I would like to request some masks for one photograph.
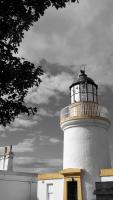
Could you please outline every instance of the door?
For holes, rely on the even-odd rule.
[[[78,200],[78,196],[77,198],[78,195],[77,194],[77,182],[75,181],[68,181],[67,184],[67,198],[68,196],[67,200]]]

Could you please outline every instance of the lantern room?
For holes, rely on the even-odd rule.
[[[77,102],[91,102],[98,103],[98,87],[92,79],[86,76],[88,75],[85,74],[85,70],[81,70],[77,82],[75,82],[70,86],[71,100],[71,104]]]

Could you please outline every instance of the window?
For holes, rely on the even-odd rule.
[[[87,101],[87,94],[85,93],[81,93],[81,101]]]
[[[80,100],[80,94],[78,94],[80,93],[76,94],[75,98],[75,102],[79,102]]]
[[[73,86],[71,89],[71,96],[73,96]]]
[[[93,92],[92,89],[92,85],[90,84],[88,84],[88,92],[92,93]]]
[[[95,85],[88,84],[88,101],[98,102],[97,101],[97,89]]]
[[[93,101],[93,94],[92,93],[88,93],[88,101]]]
[[[76,94],[79,93],[79,85],[76,85],[74,88]]]
[[[80,92],[82,93],[86,93],[86,84],[81,84],[80,87]]]
[[[97,89],[96,85],[91,84],[87,83],[79,83],[81,84],[74,85],[71,89],[71,103],[77,102],[88,101],[86,102],[90,101],[88,102],[92,101],[90,102],[96,102],[98,101],[97,96]]]
[[[97,102],[97,97],[98,96],[94,95],[94,102]]]
[[[47,200],[53,200],[53,184],[47,184]]]
[[[80,101],[80,96],[79,89],[79,85],[76,85],[72,87],[71,90],[71,103],[78,102]]]
[[[97,91],[95,86],[93,86],[94,93],[95,95]]]

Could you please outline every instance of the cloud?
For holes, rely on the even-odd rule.
[[[83,0],[78,4],[70,4],[67,8],[58,10],[58,11],[53,8],[49,8],[39,22],[34,24],[34,25],[30,31],[26,32],[25,37],[22,44],[20,48],[20,55],[24,56],[34,62],[38,62],[43,58],[50,62],[59,63],[66,66],[66,68],[70,68],[70,65],[74,65],[87,64],[86,68],[91,75],[92,73],[97,82],[100,78],[101,83],[105,83],[108,84],[112,83],[113,65],[113,28],[113,21],[112,23],[113,14],[112,9],[113,5],[113,1],[109,0],[99,0],[98,2],[91,0]],[[41,101],[45,103],[48,102],[49,96],[55,95],[53,89],[47,94],[43,87],[46,98],[37,99],[37,91],[33,93],[32,102],[38,101],[40,103]],[[39,94],[42,96],[39,90]]]
[[[50,143],[55,144],[59,143],[61,141],[59,139],[55,138],[50,138],[49,141]]]
[[[23,142],[18,143],[17,145],[13,146],[13,149],[14,153],[18,153],[29,152],[33,152],[35,147],[34,146],[35,138],[30,138],[32,139],[27,138],[29,139],[24,139]]]
[[[0,131],[3,131],[1,132],[5,131],[5,126],[4,128],[1,124],[0,126]]]
[[[40,145],[53,145],[57,144],[61,142],[60,139],[48,136],[44,135],[40,135],[39,137]]]
[[[8,136],[4,133],[3,132],[0,136],[2,138],[6,138]]]
[[[1,133],[0,137],[6,137],[8,136],[4,133],[3,132],[7,131],[11,132],[22,131],[25,129],[21,128],[17,127],[19,128],[13,127],[13,125],[14,121],[11,125],[7,125],[6,127],[1,126],[3,125],[0,126],[0,130],[2,134]]]
[[[38,112],[38,114],[44,117],[58,117],[60,115],[60,111],[56,111],[56,112],[46,108],[40,108]]]
[[[16,159],[14,159],[15,166],[16,165],[23,165],[27,164],[27,165],[37,160],[37,158],[35,157],[16,157]]]
[[[22,131],[26,128],[29,128],[37,124],[39,122],[37,121],[41,119],[36,113],[36,115],[31,118],[33,119],[30,119],[24,115],[19,115],[19,117],[17,118],[15,118],[14,122],[13,122],[9,125],[8,125],[5,127],[4,128],[1,124],[0,128],[0,131],[3,132],[7,131],[11,132],[15,132],[18,131],[18,132]]]
[[[62,167],[62,160],[57,158],[51,159],[42,159],[35,157],[16,157],[18,158],[14,159],[14,169],[18,170],[17,169],[20,171],[26,169],[26,171],[36,172],[41,171],[46,171],[44,170],[49,171],[51,169],[58,169]]]
[[[25,129],[13,127],[13,123],[10,125],[5,126],[7,127],[3,127],[1,124],[0,129],[0,131],[3,132],[7,131],[12,132],[19,131],[23,131]],[[5,136],[5,133],[1,135],[2,138],[4,134]]]
[[[33,125],[37,124],[37,121],[33,120],[35,121],[32,120],[19,118],[18,119],[17,117],[13,123],[13,127],[17,127],[15,128],[20,127],[24,127],[25,128],[35,126]]]
[[[19,128],[7,126],[6,129],[11,132],[21,131],[25,130],[23,128]]]
[[[113,3],[111,0],[101,0],[97,3],[96,1],[90,0],[82,0],[79,5],[75,4],[71,4],[65,9],[56,10],[53,8],[49,8],[39,22],[35,24],[33,28],[25,34],[25,37],[21,46],[20,51],[20,55],[24,56],[28,58],[33,61],[38,61],[43,58],[44,58],[50,61],[58,62],[64,64],[69,64],[85,63],[83,62],[95,64],[105,61],[105,59],[111,51],[113,44],[112,33],[113,29],[112,20],[113,15],[112,11]]]
[[[42,82],[39,87],[40,88],[33,87],[35,88],[30,89],[29,93],[25,99],[26,103],[27,102],[38,104],[48,104],[53,96],[55,99],[59,99],[60,97],[60,93],[64,93],[65,94],[68,90],[68,88],[72,81],[72,77],[71,74],[64,72],[63,72],[59,74],[55,76],[54,76],[50,74],[43,75],[42,78]]]
[[[39,115],[46,117],[53,117],[54,114],[50,111],[52,110],[47,109],[49,110],[43,109],[45,108],[40,108],[38,114],[39,112]]]

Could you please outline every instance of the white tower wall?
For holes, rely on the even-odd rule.
[[[63,167],[64,169],[69,168],[79,168],[84,169],[83,182],[82,184],[83,188],[83,200],[92,200],[96,198],[93,194],[95,187],[95,182],[100,180],[99,179],[99,170],[102,168],[109,168],[110,166],[110,159],[109,155],[108,138],[107,130],[109,126],[109,122],[106,120],[99,118],[101,119],[81,119],[71,120],[64,122],[61,126],[64,132],[64,148]]]

